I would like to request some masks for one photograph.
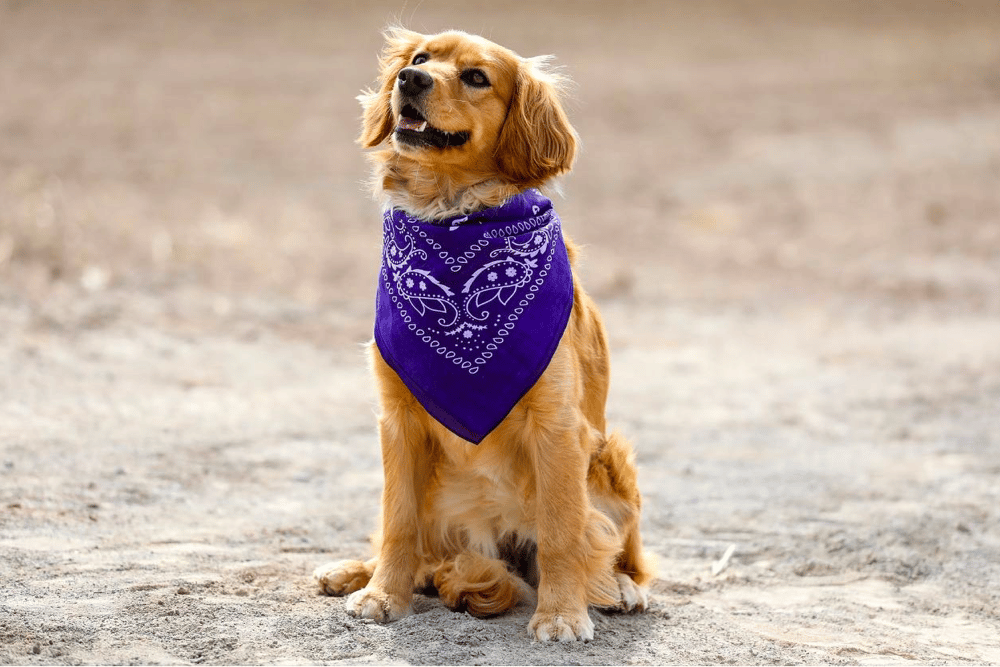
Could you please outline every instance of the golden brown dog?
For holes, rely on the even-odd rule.
[[[547,370],[502,422],[477,446],[459,438],[429,415],[372,344],[369,349],[382,407],[379,425],[385,478],[380,532],[374,538],[376,556],[372,560],[331,563],[315,571],[321,590],[332,595],[351,594],[346,605],[350,614],[385,622],[408,614],[413,592],[433,585],[446,605],[482,617],[500,614],[522,601],[538,601],[528,629],[539,640],[591,639],[594,632],[587,605],[629,611],[645,609],[651,569],[642,551],[639,529],[640,499],[631,447],[619,434],[607,434],[604,414],[609,378],[608,350],[597,308],[575,279],[570,320]],[[429,221],[496,206],[527,188],[544,186],[572,167],[578,138],[559,103],[559,79],[547,70],[543,59],[527,59],[482,38],[456,31],[429,36],[392,28],[382,56],[380,87],[359,97],[364,110],[361,145],[382,148],[372,154],[376,189],[387,205]],[[571,261],[576,250],[567,243]]]

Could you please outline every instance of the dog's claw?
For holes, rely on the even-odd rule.
[[[529,631],[537,641],[591,641],[594,636],[594,624],[585,610],[581,613],[560,613],[550,614],[536,613],[529,624]]]
[[[615,576],[618,581],[621,595],[621,604],[620,609],[626,612],[643,612],[648,608],[649,598],[648,588],[637,585],[631,577],[623,573],[616,572]]]
[[[353,593],[347,598],[346,609],[349,615],[360,618],[373,620],[379,622],[392,622],[409,614],[409,604],[392,598],[392,596],[380,591],[364,588]]]

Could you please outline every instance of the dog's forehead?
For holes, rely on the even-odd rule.
[[[422,48],[437,57],[453,60],[464,65],[475,65],[494,64],[500,66],[516,66],[521,59],[517,54],[480,36],[457,31],[449,31],[435,35],[427,36]]]

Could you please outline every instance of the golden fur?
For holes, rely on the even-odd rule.
[[[482,617],[500,614],[521,602],[538,603],[528,629],[537,639],[591,639],[594,632],[587,605],[631,611],[645,609],[651,569],[642,551],[639,529],[640,500],[632,448],[619,434],[606,432],[604,411],[609,379],[608,353],[604,329],[596,307],[576,280],[572,314],[559,346],[544,374],[499,426],[476,447],[461,439],[430,417],[371,343],[370,356],[380,398],[379,426],[385,478],[380,532],[374,538],[376,557],[368,561],[344,561],[320,567],[315,574],[324,593],[351,596],[346,603],[351,614],[388,622],[409,613],[413,591],[433,585],[446,605]],[[429,220],[495,206],[526,188],[544,186],[572,167],[578,139],[559,103],[559,79],[545,70],[543,59],[525,59],[485,39],[456,31],[429,36],[395,28],[387,33],[378,88],[359,97],[364,109],[361,145],[382,148],[372,154],[375,190],[387,203]],[[396,79],[402,70],[415,66],[430,75],[433,85],[421,96],[420,111],[430,125],[447,133],[468,133],[464,144],[440,148],[403,142],[396,131],[405,98]],[[484,74],[490,85],[470,85],[464,80],[472,69]],[[577,251],[567,239],[571,263]]]

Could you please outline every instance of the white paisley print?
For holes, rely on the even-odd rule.
[[[543,210],[534,205],[532,217],[506,224],[476,225],[483,231],[471,240],[455,246],[449,233],[462,228],[463,218],[451,220],[449,225],[436,226],[405,215],[384,215],[383,262],[381,276],[382,286],[399,317],[414,337],[460,369],[473,376],[490,362],[522,320],[552,269],[554,254],[561,241],[560,220],[551,207]]]

